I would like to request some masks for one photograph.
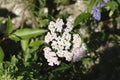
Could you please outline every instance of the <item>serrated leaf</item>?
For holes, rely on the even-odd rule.
[[[21,39],[30,39],[30,38],[38,36],[44,34],[46,31],[47,33],[47,30],[41,29],[33,29],[25,28],[27,29],[22,29],[18,30],[10,35],[10,38],[13,39],[17,37]],[[14,35],[14,36],[13,37],[13,35]]]
[[[0,63],[3,62],[4,58],[4,53],[1,47],[0,48]]]
[[[9,16],[8,18],[7,24],[6,33],[9,35],[12,31],[12,22]]]
[[[77,16],[74,22],[74,26],[76,26],[81,22],[88,18],[89,16],[90,18],[90,13],[81,13],[81,14]]]

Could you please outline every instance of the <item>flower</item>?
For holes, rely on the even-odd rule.
[[[55,24],[52,20],[48,26],[48,29],[52,32],[50,33],[54,33],[56,28],[55,29]]]
[[[57,19],[56,22],[56,26],[55,24],[56,30],[56,31],[61,32],[63,27],[64,23],[62,19]]]
[[[93,12],[93,16],[96,21],[100,21],[101,17],[101,14],[99,9],[95,6],[94,5],[92,12]]]
[[[50,52],[52,50],[48,47],[46,47],[42,50],[44,50],[44,52]]]
[[[100,21],[101,17],[101,14],[99,9],[97,8],[100,7],[105,7],[108,1],[109,0],[103,0],[102,3],[98,3],[97,6],[94,6],[92,11],[93,15],[93,17],[96,21]]]
[[[68,41],[72,40],[71,39],[71,34],[67,32],[64,32],[62,36],[62,38]]]
[[[73,59],[74,63],[76,61],[78,61],[85,55],[86,51],[85,49],[81,47],[78,47],[74,49],[73,52]]]
[[[46,36],[45,37],[45,42],[48,43],[51,41],[52,41],[52,35],[48,32]]]
[[[107,0],[103,0],[104,3],[107,3],[109,1]]]
[[[108,1],[109,0],[103,0],[103,2],[101,3],[99,3],[98,2],[97,7],[105,7]]]
[[[73,54],[72,53],[68,51],[64,51],[64,56],[67,61],[71,61],[73,56]]]
[[[66,25],[67,26],[65,30],[65,32],[69,32],[73,29],[73,25],[71,24],[73,24],[72,20],[68,19]]]
[[[73,42],[72,40],[73,44],[73,49],[79,47],[80,47],[81,43],[81,39],[79,35],[80,34],[73,34]]]
[[[70,34],[70,32],[71,32],[73,28],[73,24],[72,20],[67,20],[67,22],[65,25],[62,19],[57,19],[56,22],[51,21],[49,25],[48,26],[49,31],[45,37],[45,41],[49,46],[50,47],[46,47],[42,50],[44,50],[44,57],[47,59],[48,65],[52,66],[57,65],[61,64],[60,63],[60,58],[64,58],[67,60],[65,61],[70,61],[74,60],[75,61],[79,61],[84,54],[86,53],[83,51],[87,49],[81,47],[83,47],[82,45],[81,36],[80,38],[79,34]],[[64,27],[65,26],[67,27]]]
[[[109,0],[103,0],[102,4],[101,2],[101,7],[105,7],[108,1]]]
[[[60,63],[60,61],[58,61],[58,57],[56,55],[54,51],[53,53],[49,47],[45,47],[44,50],[44,55],[47,60],[48,64],[48,65],[53,66],[55,63],[55,65],[59,65]]]

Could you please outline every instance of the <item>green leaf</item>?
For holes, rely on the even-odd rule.
[[[94,61],[90,58],[83,58],[82,60],[82,64],[86,64],[91,63]]]
[[[15,66],[18,61],[18,60],[15,56],[14,54],[11,59],[11,63]]]
[[[33,41],[28,45],[31,47],[38,47],[46,42],[43,41],[45,40],[35,40],[37,41]]]
[[[6,31],[7,34],[10,34],[12,31],[12,22],[9,16],[8,18]]]
[[[13,35],[9,35],[9,38],[16,42],[21,40],[20,39],[18,36],[11,34]]]
[[[38,36],[44,34],[46,31],[47,33],[47,30],[41,29],[33,29],[25,28],[27,29],[22,29],[18,30],[10,35],[9,37],[14,40],[14,38],[17,39],[16,37],[18,37],[20,39],[30,39],[30,38]]]
[[[44,20],[40,20],[40,23],[42,24],[40,24],[42,27],[47,26],[49,21],[47,20],[49,19],[42,19]]]
[[[23,80],[24,76],[19,76],[18,75],[17,80]]]
[[[39,60],[38,59],[38,57],[37,53],[34,53],[32,60],[35,61]]]
[[[109,17],[111,17],[114,13],[112,10],[109,12]]]
[[[88,0],[88,4],[87,11],[91,13],[91,11],[93,7],[94,6],[100,2],[102,1],[98,0]]]
[[[21,46],[24,52],[25,51],[26,51],[28,47],[28,44],[29,40],[21,40]]]
[[[3,74],[4,68],[3,67],[3,63],[0,63],[0,76],[2,72]]]
[[[111,8],[112,11],[115,11],[118,7],[118,6],[117,2],[113,1],[109,1],[107,5]]]
[[[61,5],[69,5],[70,3],[70,1],[68,0],[61,0]]]
[[[82,14],[78,15],[74,22],[74,26],[77,26],[79,23],[83,21],[89,17],[90,17],[90,13],[80,13]]]
[[[37,40],[35,41],[31,41],[29,45],[29,47],[31,47],[30,53],[31,52],[35,52],[41,45],[45,43],[44,40]]]
[[[70,66],[64,63],[62,63],[61,66],[53,70],[53,72],[62,71],[66,70],[70,68]]]
[[[26,62],[32,57],[31,53],[26,53],[24,57],[24,61]]]
[[[120,0],[117,0],[119,4],[120,4]]]
[[[4,58],[4,53],[1,47],[0,48],[0,62],[3,62]]]

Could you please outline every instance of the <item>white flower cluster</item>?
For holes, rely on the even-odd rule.
[[[50,30],[45,37],[45,42],[49,44],[51,46],[49,47],[45,47],[44,50],[44,55],[47,60],[48,64],[48,65],[52,66],[54,65],[58,65],[60,64],[60,60],[59,62],[58,58],[64,58],[68,61],[72,61],[72,59],[75,63],[75,61],[79,61],[81,58],[82,57],[84,56],[86,52],[86,48],[81,45],[83,45],[81,40],[81,36],[80,38],[79,34],[70,34],[70,32],[71,32],[73,28],[72,21],[68,20],[67,21],[66,26],[64,23],[62,19],[57,19],[56,22],[51,21],[48,27],[49,31]]]

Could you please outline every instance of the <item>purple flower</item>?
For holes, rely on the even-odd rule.
[[[99,3],[98,2],[97,7],[105,7],[108,1],[109,0],[103,0],[103,2],[101,3]]]
[[[106,3],[100,3],[96,6],[99,7],[105,7],[106,5]]]
[[[109,1],[107,0],[103,0],[104,3],[107,3]]]
[[[93,16],[96,21],[100,21],[101,17],[101,14],[99,9],[95,6],[93,8]]]
[[[81,47],[78,47],[74,49],[73,52],[73,61],[76,62],[80,60],[81,60],[81,59],[84,55],[85,57],[86,51],[85,49]]]

